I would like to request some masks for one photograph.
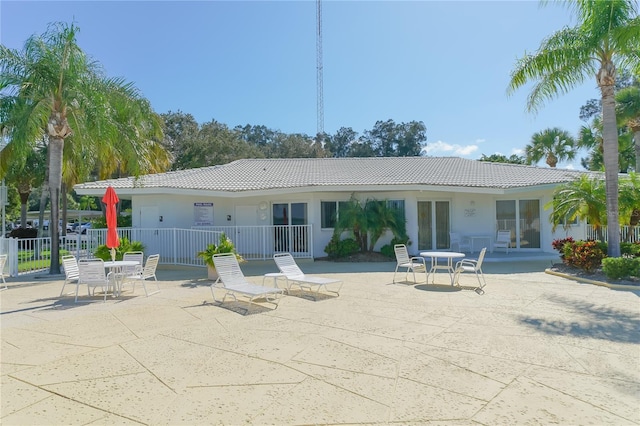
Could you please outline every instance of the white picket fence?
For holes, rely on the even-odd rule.
[[[250,226],[200,227],[191,229],[171,228],[146,229],[134,228],[118,228],[119,238],[126,238],[130,241],[138,241],[143,243],[145,254],[160,254],[160,263],[193,266],[204,266],[203,260],[196,255],[210,243],[218,244],[220,237],[223,232],[232,240],[238,253],[247,260],[270,260],[275,252],[290,252],[295,258],[313,258],[313,244],[311,230],[311,225],[278,225],[276,226]],[[0,238],[0,253],[9,253],[6,270],[10,276],[24,275],[48,271],[50,267],[50,255],[51,241],[49,237],[26,239]],[[106,229],[88,229],[86,235],[72,234],[60,238],[60,248],[62,254],[68,252],[79,258],[91,258],[98,247],[106,242]]]
[[[629,226],[621,226],[621,242],[629,241],[630,242],[636,242],[640,241],[640,227],[634,227],[631,231]],[[589,224],[586,228],[586,240],[601,240],[605,242],[607,241],[608,233],[606,226],[601,227],[599,234],[594,227]]]

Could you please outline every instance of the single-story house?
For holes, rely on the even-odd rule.
[[[416,253],[423,250],[446,250],[450,248],[450,231],[471,237],[475,252],[482,246],[491,246],[498,230],[511,230],[512,251],[554,252],[551,244],[554,239],[571,235],[582,238],[585,224],[576,223],[567,228],[559,226],[554,233],[549,218],[551,212],[543,207],[551,200],[557,185],[576,179],[583,171],[487,162],[451,157],[395,157],[384,158],[242,159],[223,165],[125,178],[83,183],[75,186],[77,194],[101,197],[108,186],[113,186],[121,199],[131,199],[133,228],[175,228],[223,230],[232,237],[241,253],[258,258],[268,258],[276,251],[289,251],[315,258],[326,256],[324,249],[332,236],[335,214],[339,214],[340,203],[351,198],[386,200],[390,206],[404,210],[411,252]],[[376,250],[391,240],[390,233],[377,242]]]

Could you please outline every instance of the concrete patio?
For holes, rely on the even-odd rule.
[[[451,288],[445,274],[437,274],[436,285],[391,284],[395,263],[367,263],[299,262],[304,272],[338,276],[345,281],[340,296],[312,299],[297,291],[283,298],[277,310],[228,301],[222,306],[213,303],[204,268],[162,267],[158,272],[162,292],[146,298],[139,285],[133,295],[129,287],[121,299],[87,297],[85,287],[80,290],[85,303],[73,304],[73,296],[58,297],[63,279],[8,279],[9,290],[0,292],[1,355],[1,423],[8,425],[59,424],[278,424],[428,424],[449,425],[640,424],[640,293],[584,284],[543,273],[550,260],[486,263],[487,292],[480,296],[469,287]],[[274,262],[247,262],[241,267],[252,282],[261,283],[263,273],[275,272]],[[474,275],[463,275],[462,286],[475,286]]]

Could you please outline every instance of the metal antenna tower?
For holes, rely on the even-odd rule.
[[[316,0],[317,10],[316,8],[317,28],[316,37],[317,59],[317,135],[322,138],[324,133],[324,112],[323,89],[323,60],[322,37],[322,11],[321,0]]]

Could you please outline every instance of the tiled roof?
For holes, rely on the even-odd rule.
[[[452,187],[507,189],[562,183],[575,179],[583,172],[573,170],[548,168],[500,163],[491,163],[452,157],[376,157],[370,158],[261,159],[243,159],[222,165],[141,176],[137,179],[132,177],[84,183],[74,186],[78,190],[103,189],[110,185],[117,189],[154,188],[232,192],[319,187],[388,186],[405,186],[418,185]]]

